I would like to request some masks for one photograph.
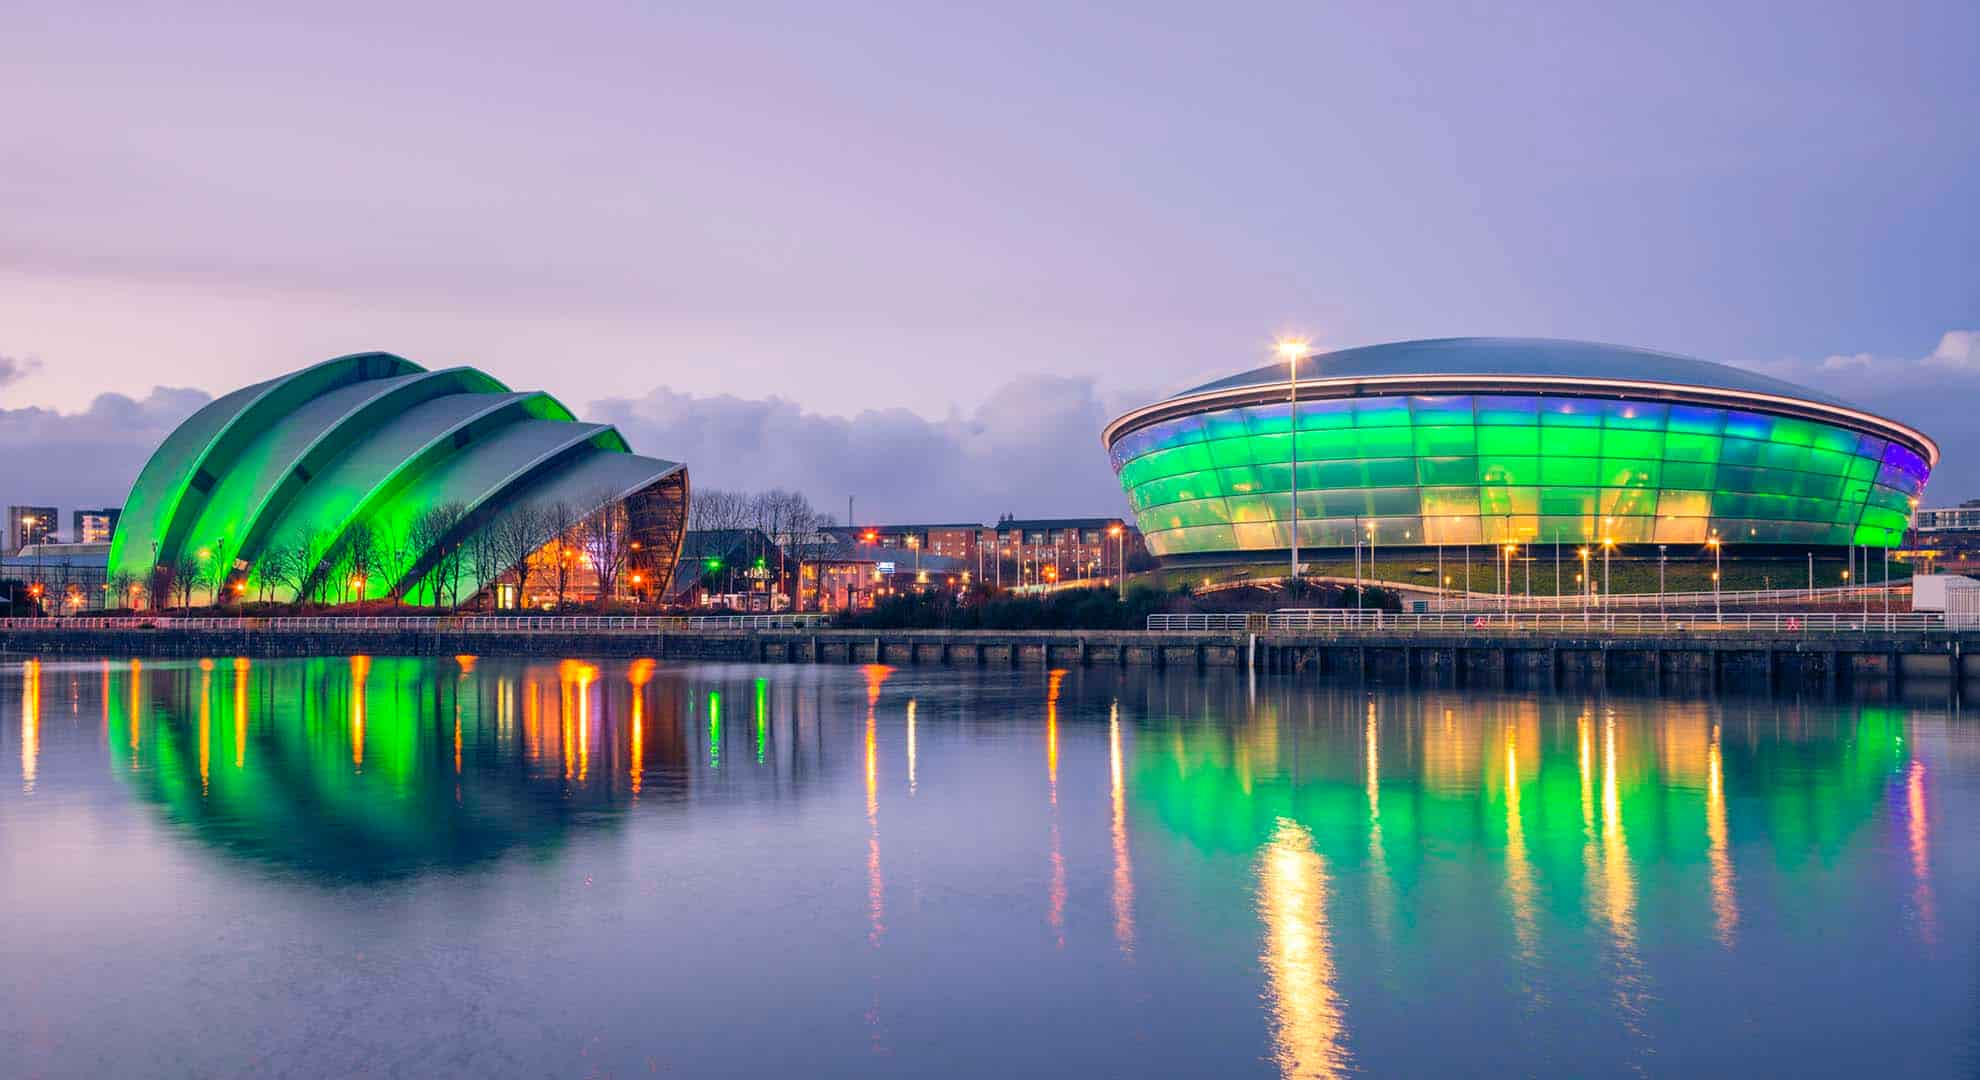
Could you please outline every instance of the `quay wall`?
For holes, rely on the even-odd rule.
[[[1396,685],[1530,687],[1766,685],[1770,689],[1821,689],[1921,682],[1980,683],[1980,634],[1935,632],[1798,635],[1755,631],[1678,635],[1482,631],[1463,634],[1400,633],[1392,631],[1286,632],[823,630],[584,631],[572,632],[376,629],[277,631],[262,629],[65,629],[0,629],[0,658],[45,655],[164,657],[375,655],[586,657],[646,657],[681,660],[997,668],[1085,667],[1218,668]]]

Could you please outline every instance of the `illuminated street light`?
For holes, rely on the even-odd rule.
[[[1288,588],[1288,596],[1299,581],[1298,529],[1298,476],[1297,433],[1298,425],[1297,402],[1297,363],[1308,351],[1308,343],[1300,339],[1281,339],[1276,346],[1277,354],[1287,363],[1289,396],[1289,435],[1291,474],[1290,497],[1290,558]]]
[[[1115,538],[1117,543],[1116,575],[1117,581],[1117,600],[1124,602],[1125,598],[1124,541],[1125,530],[1121,524],[1117,523],[1109,526],[1108,535]]]

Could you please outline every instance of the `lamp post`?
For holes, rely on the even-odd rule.
[[[1590,592],[1592,588],[1592,576],[1590,570],[1590,549],[1585,544],[1576,550],[1582,564],[1581,583],[1581,591],[1582,606],[1585,623],[1588,613]]]
[[[1660,614],[1664,609],[1665,575],[1667,556],[1667,545],[1659,544],[1659,606]]]
[[[1510,602],[1510,597],[1512,593],[1511,568],[1511,563],[1516,550],[1516,544],[1506,542],[1503,546],[1504,556],[1504,588],[1502,598],[1502,612],[1509,614]]]
[[[1708,546],[1714,552],[1715,568],[1712,576],[1715,606],[1715,619],[1722,619],[1722,612],[1720,599],[1722,568],[1721,554],[1722,544],[1715,531],[1708,540]]]
[[[1117,600],[1124,602],[1125,598],[1124,545],[1124,527],[1120,524],[1113,524],[1108,528],[1109,535],[1116,539],[1117,550],[1116,567],[1117,591]]]
[[[1278,355],[1287,363],[1289,400],[1290,494],[1289,534],[1290,548],[1288,596],[1297,585],[1299,580],[1298,501],[1297,408],[1297,363],[1307,353],[1308,342],[1298,339],[1285,339],[1278,342],[1276,348]]]
[[[1615,546],[1614,538],[1606,537],[1602,540],[1604,560],[1603,603],[1606,611],[1609,607],[1612,597],[1611,554]]]

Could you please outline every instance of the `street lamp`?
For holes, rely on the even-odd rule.
[[[1588,612],[1589,602],[1589,594],[1592,587],[1592,576],[1590,572],[1590,549],[1584,545],[1577,549],[1578,556],[1583,565],[1583,569],[1580,578],[1582,585],[1582,605],[1585,621]]]
[[[1308,352],[1308,342],[1298,339],[1283,339],[1276,344],[1276,352],[1287,363],[1289,399],[1289,436],[1291,475],[1290,490],[1290,554],[1288,588],[1288,597],[1299,581],[1298,529],[1297,382],[1297,364]]]
[[[1712,577],[1714,587],[1715,613],[1715,619],[1722,618],[1721,600],[1720,596],[1722,563],[1721,558],[1722,543],[1715,531],[1708,540],[1708,547],[1714,552],[1715,567]]]
[[[1117,549],[1116,569],[1117,587],[1117,600],[1124,602],[1125,596],[1124,547],[1124,535],[1125,531],[1122,525],[1117,523],[1109,526],[1107,534],[1116,539]]]
[[[1614,538],[1606,537],[1602,541],[1604,558],[1603,601],[1606,610],[1611,600],[1612,594],[1612,580],[1610,570],[1610,556],[1615,546]]]

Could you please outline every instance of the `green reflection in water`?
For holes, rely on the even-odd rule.
[[[109,666],[105,675],[105,716],[112,769],[199,840],[242,857],[336,880],[364,880],[476,864],[516,849],[548,854],[578,826],[609,822],[658,776],[680,780],[678,715],[665,694],[631,708],[625,699],[647,693],[651,666],[634,665],[627,677],[603,683],[597,667],[579,663],[514,665],[479,673],[471,656],[454,661],[362,657],[256,662],[237,660]],[[604,723],[606,713],[638,715],[638,726]]]

